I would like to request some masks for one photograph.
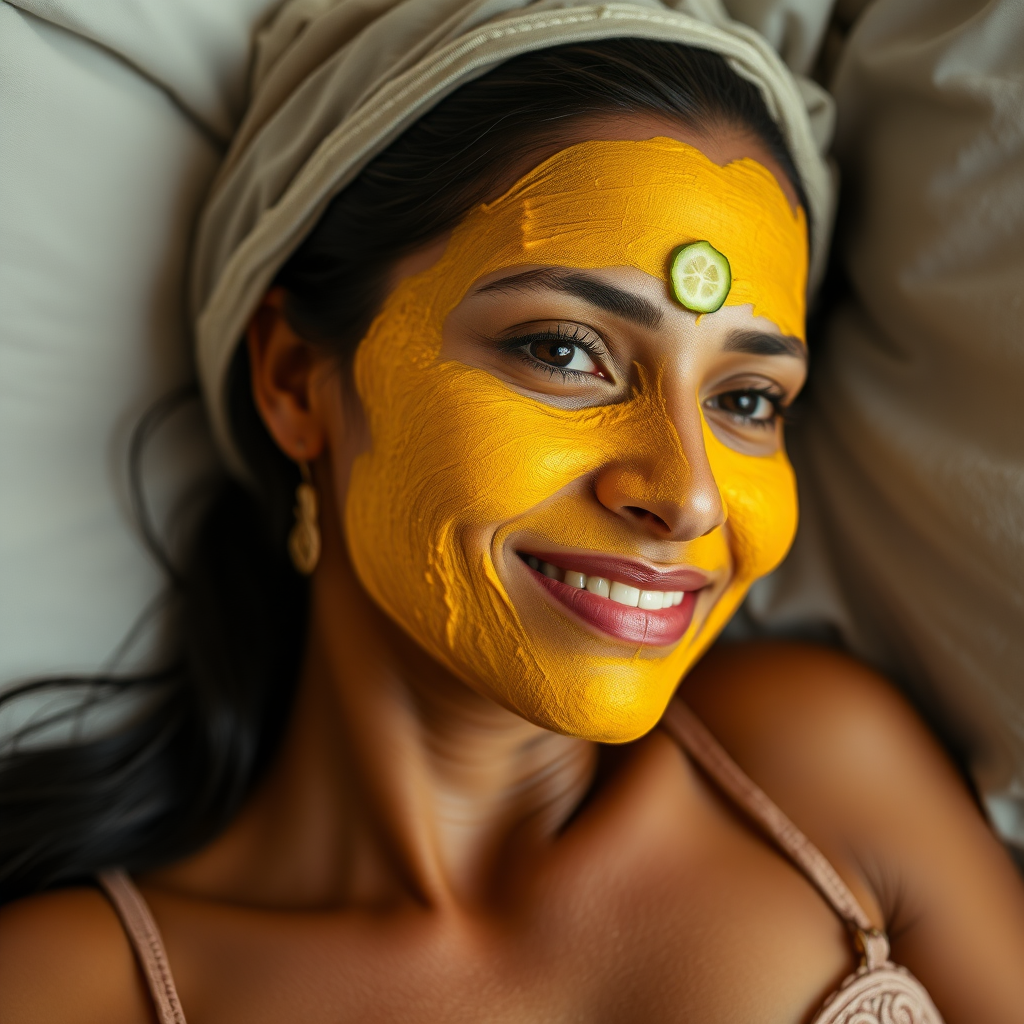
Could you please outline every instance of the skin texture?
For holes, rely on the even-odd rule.
[[[371,431],[357,395],[325,358],[290,332],[272,293],[249,331],[255,396],[268,427],[287,454],[312,461],[321,501],[322,559],[312,579],[312,619],[295,712],[276,764],[229,829],[200,853],[139,881],[163,932],[189,1024],[344,1021],[803,1022],[855,964],[849,938],[820,896],[719,795],[660,730],[614,747],[545,729],[462,680],[372,601],[350,559],[343,528],[353,464],[370,449]],[[895,957],[923,980],[950,1024],[1017,1022],[1024,999],[1024,897],[1015,871],[937,744],[899,697],[871,672],[833,653],[799,646],[762,644],[713,649],[686,678],[682,694],[741,765],[822,849],[878,925],[889,928]],[[787,402],[804,380],[800,350],[741,352],[730,341],[755,321],[748,308],[731,306],[698,320],[672,303],[661,280],[634,267],[602,267],[600,279],[650,301],[663,315],[657,326],[641,327],[556,288],[482,291],[446,319],[445,356],[561,410],[627,401],[642,366],[661,386],[689,471],[684,487],[666,494],[658,463],[605,463],[566,490],[579,514],[611,522],[634,554],[658,565],[686,563],[694,539],[721,527],[723,504],[707,448],[710,442],[768,460],[781,450],[781,423],[755,427],[735,419],[728,395],[771,383]],[[23,901],[0,910],[0,1021],[134,1023],[153,1019],[113,912],[95,891],[76,888]],[[608,346],[609,375],[567,380],[543,372],[489,342],[526,322],[578,323]],[[610,122],[585,138],[648,138],[667,131],[722,164],[741,156],[771,164],[756,144],[724,133],[710,141],[650,122],[623,127]],[[526,574],[508,578],[508,594],[537,635],[561,620]],[[446,239],[395,268],[395,288],[434,267],[447,245]],[[560,624],[582,646],[579,624]],[[549,152],[514,170],[513,182]]]

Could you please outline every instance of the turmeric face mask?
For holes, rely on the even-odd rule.
[[[355,381],[369,424],[370,446],[354,463],[345,501],[345,533],[356,573],[373,599],[428,652],[473,688],[541,726],[594,740],[623,743],[656,725],[680,679],[733,613],[753,580],[775,567],[789,547],[797,524],[794,480],[785,454],[749,455],[727,446],[700,420],[707,460],[724,510],[723,522],[701,536],[677,538],[678,563],[656,568],[688,570],[708,586],[683,582],[662,589],[675,596],[646,598],[636,578],[615,579],[615,560],[640,560],[646,538],[636,525],[599,504],[595,482],[609,468],[643,474],[647,487],[669,501],[683,499],[694,478],[669,408],[664,368],[637,366],[633,391],[617,403],[569,410],[514,389],[487,371],[441,356],[446,320],[481,278],[512,267],[635,268],[668,285],[671,259],[680,246],[704,240],[728,259],[732,280],[725,306],[742,306],[802,339],[807,242],[802,211],[793,212],[772,173],[748,158],[719,167],[689,145],[662,138],[639,142],[588,142],[565,149],[530,172],[499,199],[472,212],[454,232],[439,262],[396,287],[356,353]],[[578,601],[617,604],[629,628],[604,632],[551,595],[554,587],[576,586]],[[520,556],[524,536],[536,547],[565,552],[564,579],[545,579]],[[670,606],[647,612],[606,597],[609,587],[630,585],[646,601]],[[692,613],[693,621],[675,638],[670,627]],[[570,552],[578,552],[583,572],[575,572]]]

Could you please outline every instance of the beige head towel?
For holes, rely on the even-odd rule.
[[[636,37],[687,44],[723,54],[736,72],[759,88],[789,147],[807,193],[815,234],[811,263],[811,287],[822,274],[832,214],[832,185],[819,149],[828,142],[830,108],[820,89],[794,78],[767,42],[755,31],[728,18],[718,0],[653,0],[587,5],[560,0],[290,0],[258,40],[250,105],[200,219],[193,269],[192,300],[196,326],[198,368],[216,440],[232,471],[246,472],[230,435],[224,388],[231,359],[248,320],[275,273],[316,222],[330,199],[407,127],[461,84],[518,55],[563,44],[617,37]]]

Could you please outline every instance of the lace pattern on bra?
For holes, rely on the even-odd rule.
[[[905,968],[889,963],[872,969],[865,966],[847,978],[814,1019],[812,1024],[943,1024],[942,1019],[923,986]]]

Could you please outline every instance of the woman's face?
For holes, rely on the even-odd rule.
[[[772,569],[786,553],[797,525],[794,480],[783,449],[781,413],[804,383],[803,302],[806,269],[805,228],[769,171],[748,159],[718,167],[697,150],[672,139],[587,143],[567,148],[530,172],[500,199],[473,212],[452,235],[439,261],[398,283],[356,354],[355,379],[369,428],[369,447],[357,457],[343,494],[345,535],[356,574],[373,599],[421,645],[471,687],[543,727],[595,740],[622,743],[656,724],[681,677],[732,615],[752,581]],[[733,287],[722,309],[698,317],[675,298],[668,279],[672,252],[681,245],[705,239],[726,255],[732,267]]]

